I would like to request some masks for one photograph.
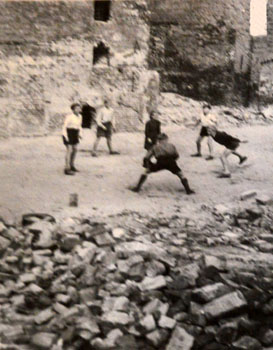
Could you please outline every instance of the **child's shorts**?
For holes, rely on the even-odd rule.
[[[63,136],[63,142],[66,146],[69,145],[75,145],[79,143],[79,130],[77,129],[69,129],[68,127],[67,132],[68,139]]]
[[[150,172],[157,172],[163,170],[167,170],[174,174],[177,174],[182,171],[181,170],[179,166],[177,164],[176,160],[172,159],[166,159],[162,160],[159,160],[155,163],[150,162],[149,166],[148,168]]]

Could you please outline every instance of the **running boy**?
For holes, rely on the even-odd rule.
[[[71,105],[71,110],[74,112],[68,115],[67,115],[64,121],[62,133],[63,137],[63,141],[66,147],[65,167],[64,172],[67,175],[74,175],[74,173],[78,171],[74,166],[77,151],[77,147],[79,140],[82,136],[82,124],[81,107],[79,103],[75,103]]]
[[[195,125],[196,126],[201,123],[202,127],[201,128],[200,133],[196,141],[197,149],[197,153],[192,155],[194,157],[200,157],[202,156],[201,151],[201,143],[205,136],[206,137],[207,137],[209,152],[209,156],[205,159],[208,160],[212,160],[213,158],[213,153],[212,140],[209,134],[208,133],[208,127],[216,127],[217,125],[217,119],[215,115],[210,112],[212,107],[208,104],[204,104],[203,106],[203,110],[202,114],[200,118]]]
[[[138,183],[138,185],[130,189],[135,192],[139,192],[143,184],[146,180],[149,174],[163,170],[167,170],[178,176],[188,195],[194,194],[195,193],[190,187],[187,180],[184,176],[176,161],[179,157],[178,153],[175,146],[171,143],[168,142],[168,136],[163,133],[158,136],[157,144],[152,147],[147,153],[143,161],[143,166],[147,169],[141,176]],[[158,162],[154,163],[153,164],[150,160],[154,156]]]
[[[213,128],[208,128],[208,132],[210,136],[214,139],[214,141],[224,146],[226,148],[225,149],[220,158],[221,161],[223,166],[223,173],[218,177],[225,178],[230,178],[231,176],[228,160],[229,155],[232,154],[236,155],[239,159],[239,164],[243,164],[247,159],[247,157],[242,155],[237,152],[237,149],[242,141],[224,132],[219,131],[215,128],[211,127]]]
[[[148,121],[147,122],[145,126],[145,139],[144,148],[147,150],[149,150],[156,144],[158,135],[161,133],[161,122],[156,119],[155,118],[155,113],[156,112],[152,111],[150,113],[150,120]]]
[[[115,120],[114,113],[113,109],[109,107],[109,103],[107,99],[105,99],[104,102],[104,106],[98,110],[96,121],[97,125],[97,133],[95,142],[93,148],[92,156],[96,158],[97,154],[96,152],[101,137],[105,137],[107,141],[107,145],[109,150],[110,155],[119,154],[119,152],[114,151],[112,148],[112,134],[114,130],[115,132]]]

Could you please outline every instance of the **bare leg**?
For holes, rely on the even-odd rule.
[[[70,164],[71,169],[74,168],[75,170],[75,166],[74,165],[77,152],[77,145],[73,145],[72,147],[72,151],[71,155]]]
[[[72,152],[72,147],[74,146],[70,145],[67,145],[66,148],[65,164],[65,168],[64,173],[67,175],[74,175],[73,170],[72,172],[70,166],[71,162]]]
[[[107,144],[109,151],[110,154],[113,153],[112,146],[112,138],[111,137],[107,137]]]
[[[230,171],[229,167],[228,158],[227,160],[228,156],[233,152],[231,150],[227,149],[225,149],[225,150],[221,156],[220,159],[222,163],[223,169],[223,174],[227,176],[230,176]]]
[[[209,151],[209,157],[206,158],[206,160],[210,160],[213,159],[213,142],[211,136],[208,136],[208,140],[207,140]]]
[[[70,163],[72,152],[72,145],[67,145],[66,148],[65,164],[65,168],[66,170],[70,170]]]
[[[203,139],[203,136],[200,136],[200,134],[196,141],[197,151],[197,153],[192,155],[192,156],[197,157],[201,157],[201,143]]]
[[[96,156],[96,153],[98,145],[100,140],[100,136],[97,136],[95,141],[93,147],[92,155],[95,156]]]

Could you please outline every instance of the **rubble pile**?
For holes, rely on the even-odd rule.
[[[223,350],[227,349],[242,350],[273,349],[273,273],[270,265],[257,262],[235,265],[225,257],[205,252],[210,245],[208,237],[216,244],[227,244],[216,240],[219,236],[232,238],[231,233],[224,235],[223,230],[228,226],[241,232],[240,239],[234,241],[243,246],[243,230],[262,229],[266,237],[273,236],[270,226],[264,232],[262,222],[269,218],[270,206],[258,213],[245,211],[249,216],[242,219],[238,213],[227,213],[223,207],[215,209],[214,227],[207,223],[200,232],[199,226],[187,218],[175,216],[171,219],[161,218],[156,219],[135,217],[141,223],[138,229],[112,225],[89,218],[67,218],[58,222],[51,215],[37,214],[25,215],[19,228],[0,221],[0,349],[37,350],[41,349],[60,350],[88,349],[143,350],[161,349],[168,350]],[[257,204],[256,211],[261,209]]]
[[[199,101],[174,93],[160,93],[158,100],[158,106],[157,111],[161,122],[166,125],[172,124],[183,125],[186,127],[190,126],[198,120],[202,114],[202,107],[205,101]],[[240,127],[244,124],[248,125],[259,124],[265,124],[272,123],[273,117],[272,108],[265,108],[261,111],[254,106],[248,108],[240,107],[229,107],[222,105],[214,105],[211,110],[218,116],[219,126],[220,127],[227,125],[232,125]]]

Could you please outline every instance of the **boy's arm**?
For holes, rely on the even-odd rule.
[[[62,134],[65,138],[69,137],[67,135],[67,127],[69,116],[68,114],[65,118],[62,130]]]
[[[102,113],[100,109],[97,114],[96,122],[98,126],[102,128],[102,129],[106,129],[104,125],[102,123],[102,115],[101,115]]]

